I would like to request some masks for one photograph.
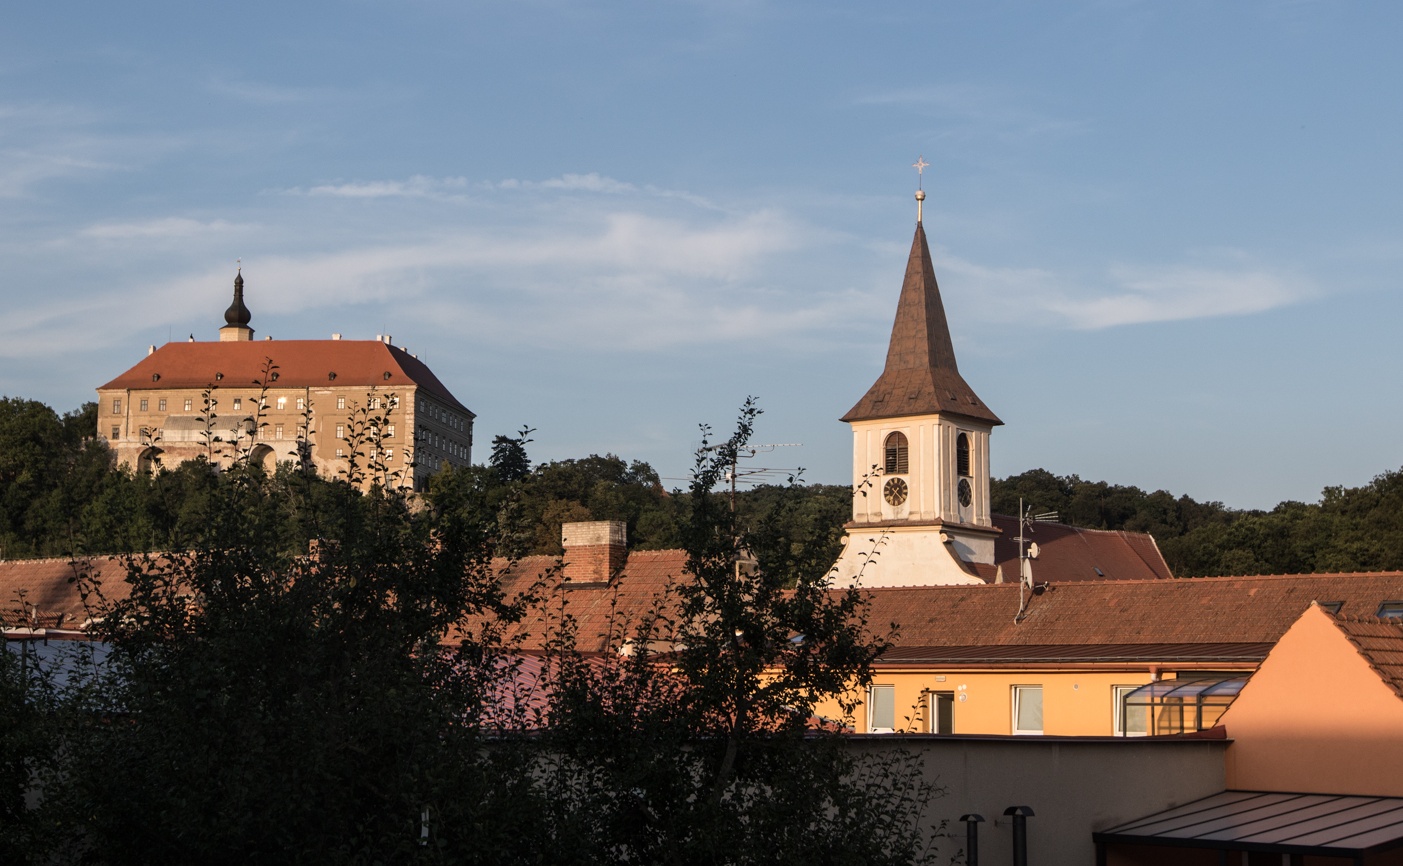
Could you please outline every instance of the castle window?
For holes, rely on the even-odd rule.
[[[192,411],[193,405],[193,399],[185,399],[183,405],[184,411]]]
[[[167,411],[167,401],[164,397],[158,400],[158,411],[163,412]]]
[[[378,410],[381,406],[381,402],[379,397],[371,397],[369,400],[369,409],[374,410]]]
[[[275,426],[275,439],[284,439],[284,427],[281,423]]]
[[[970,468],[971,463],[970,458],[970,448],[968,435],[964,433],[960,433],[957,438],[956,447],[957,475],[966,477],[971,475]]]
[[[296,408],[299,412],[305,410],[305,398],[299,397],[296,401]]]
[[[241,410],[242,402],[241,398],[235,397],[232,402],[232,406],[233,410],[237,411]]]
[[[112,414],[121,414],[122,410],[122,402],[121,398],[113,398],[112,403]]]
[[[278,410],[286,410],[287,398],[284,396],[277,398],[276,406]]]
[[[346,400],[344,396],[337,396],[337,409],[346,409]]]
[[[888,474],[906,474],[909,470],[909,458],[907,437],[902,432],[894,432],[887,436],[884,445],[884,471]]]
[[[390,424],[386,426],[386,438],[391,438],[395,436],[395,424]]]
[[[111,429],[111,434],[110,439],[115,440],[120,439],[120,426],[113,426]]]
[[[143,397],[140,401],[140,411],[145,412],[149,411],[149,400]]]

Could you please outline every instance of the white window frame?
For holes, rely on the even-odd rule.
[[[1011,728],[1013,735],[1043,735],[1046,724],[1044,714],[1045,706],[1043,702],[1043,688],[1041,684],[1031,685],[1012,685],[1012,709]],[[1038,708],[1042,723],[1041,727],[1035,730],[1019,728],[1018,723],[1021,706],[1025,695],[1037,694]]]
[[[873,684],[868,687],[867,714],[867,733],[894,733],[896,717],[895,686],[890,684]],[[877,695],[879,691],[888,696],[891,704],[891,727],[877,727],[874,723],[876,713]]]
[[[953,734],[954,720],[954,710],[957,699],[954,690],[932,690],[927,693],[927,732],[933,734],[940,733]],[[938,708],[938,700],[941,695],[948,696],[951,702],[951,726],[952,730],[944,732],[937,730],[939,717]]]
[[[1123,732],[1122,727],[1123,711],[1126,696],[1137,689],[1141,688],[1141,685],[1112,685],[1113,732],[1116,737],[1139,737],[1148,735],[1148,727],[1150,706],[1145,707],[1146,719],[1146,729],[1138,732]]]

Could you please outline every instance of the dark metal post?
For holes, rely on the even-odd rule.
[[[978,824],[985,821],[982,815],[972,813],[961,816],[960,820],[967,824],[966,866],[978,866]]]
[[[1004,815],[1012,817],[1013,835],[1013,866],[1027,866],[1026,822],[1026,818],[1034,815],[1033,809],[1027,806],[1011,806],[1005,810]]]

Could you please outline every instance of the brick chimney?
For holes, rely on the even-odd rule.
[[[576,583],[606,583],[623,568],[627,558],[626,541],[626,525],[624,521],[593,521],[562,524],[562,544],[564,548],[563,575],[565,581]]]

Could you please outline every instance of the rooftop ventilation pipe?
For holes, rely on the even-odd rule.
[[[1004,815],[1012,817],[1013,835],[1013,866],[1027,866],[1026,818],[1034,815],[1032,808],[1028,806],[1010,806],[1005,810]]]
[[[972,813],[961,816],[959,820],[966,823],[967,831],[967,838],[965,862],[968,866],[978,866],[978,824],[985,821],[982,815]]]

